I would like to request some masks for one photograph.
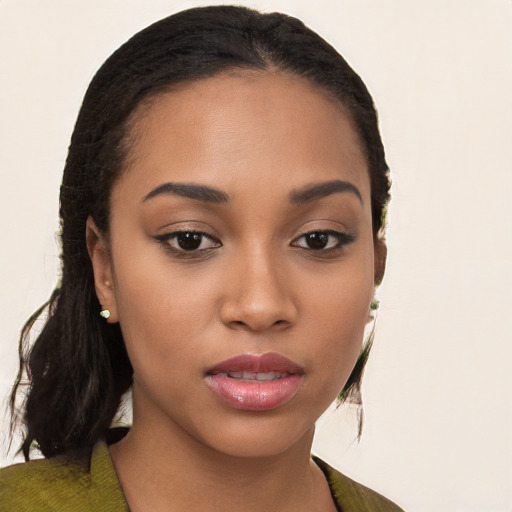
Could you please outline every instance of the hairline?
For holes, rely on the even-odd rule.
[[[265,62],[262,67],[247,64],[241,65],[235,65],[201,76],[191,77],[154,88],[136,104],[122,124],[123,134],[121,139],[122,151],[121,165],[114,180],[112,181],[109,193],[109,216],[110,218],[112,191],[117,184],[136,162],[135,149],[140,139],[142,130],[137,129],[146,116],[162,96],[179,92],[192,84],[204,82],[215,79],[230,78],[240,78],[252,76],[287,76],[308,85],[341,112],[347,119],[356,136],[357,143],[366,162],[366,169],[371,182],[370,157],[354,115],[348,106],[328,87],[303,74],[297,73],[285,67],[280,67],[273,63]]]

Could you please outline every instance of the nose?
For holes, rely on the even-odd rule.
[[[256,332],[261,332],[271,329],[283,329],[291,326],[296,322],[298,314],[297,306],[293,298],[292,289],[292,280],[284,268],[283,261],[279,262],[275,256],[257,250],[250,253],[245,252],[244,256],[231,263],[224,282],[225,292],[220,312],[223,323],[233,329],[244,329]]]

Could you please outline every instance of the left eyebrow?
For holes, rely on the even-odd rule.
[[[333,180],[331,181],[325,182],[304,187],[300,189],[294,190],[290,193],[290,203],[298,205],[306,203],[329,196],[335,193],[343,193],[347,192],[355,195],[359,200],[362,205],[363,202],[361,194],[358,188],[350,182],[339,180]]]
[[[229,201],[229,195],[222,191],[209,186],[185,183],[176,183],[168,182],[157,187],[148,193],[142,200],[143,203],[160,195],[174,195],[200,201],[211,203],[225,203]]]

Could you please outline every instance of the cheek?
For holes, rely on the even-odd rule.
[[[347,369],[351,371],[354,364],[360,351],[364,335],[364,331],[368,314],[368,310],[366,297],[362,298],[359,307],[355,307],[353,299],[355,297],[350,297],[350,302],[345,302],[341,301],[327,308],[324,313],[325,323],[326,327],[317,329],[325,334],[318,338],[325,340],[324,345],[318,347],[318,352],[323,353],[323,365],[325,369],[333,369],[333,373],[337,376],[339,371],[340,379]]]
[[[311,317],[311,324],[318,328],[347,333],[354,330],[363,331],[368,315],[368,310],[374,293],[373,248],[372,240],[369,240],[365,243],[360,243],[356,250],[350,253],[346,259],[321,269],[317,273],[307,272],[301,280],[302,286],[297,292],[297,299],[305,301],[303,311]]]
[[[304,292],[307,302],[302,308],[306,315],[311,347],[316,355],[312,361],[317,370],[317,374],[325,386],[331,388],[335,395],[343,387],[355,364],[360,352],[368,319],[370,304],[374,293],[373,272],[373,253],[366,249],[358,258],[354,258],[341,269],[331,272],[328,278],[307,283]]]
[[[187,274],[166,261],[158,251],[148,250],[145,244],[139,251],[136,247],[118,247],[117,253],[118,257],[114,256],[116,301],[121,327],[129,355],[135,370],[154,364],[162,368],[174,368],[194,350],[194,332],[205,329],[211,317],[211,313],[206,306],[212,302],[211,291],[200,279],[190,279]]]

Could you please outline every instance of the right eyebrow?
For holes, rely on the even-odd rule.
[[[178,183],[168,182],[158,186],[147,194],[142,200],[142,203],[161,195],[174,195],[200,201],[219,204],[228,202],[230,198],[228,194],[218,189],[209,186],[186,183]]]

